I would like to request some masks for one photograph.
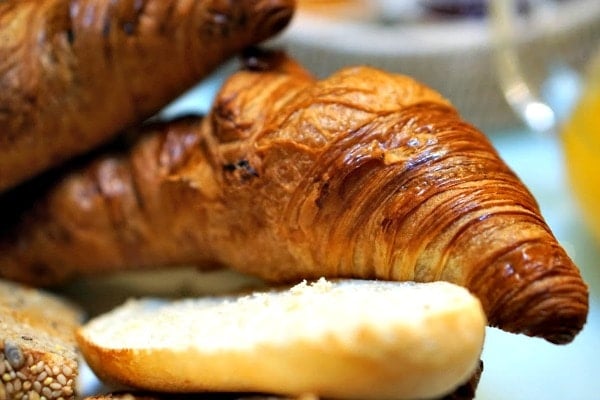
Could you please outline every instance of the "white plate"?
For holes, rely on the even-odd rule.
[[[495,130],[518,126],[517,119],[505,100],[497,81],[493,59],[493,43],[488,22],[486,18],[435,18],[419,13],[419,8],[409,7],[416,0],[389,0],[385,2],[402,9],[402,16],[396,24],[383,23],[374,11],[373,1],[348,1],[341,4],[363,4],[361,11],[318,13],[300,9],[289,28],[273,43],[284,47],[317,76],[326,76],[344,66],[366,64],[412,76],[424,82],[448,97],[468,120],[484,130]],[[532,80],[547,76],[546,67],[555,67],[557,61],[579,70],[587,54],[597,47],[600,40],[600,0],[572,0],[554,3],[555,9],[531,17],[526,28],[517,31],[518,46],[522,51],[522,61]]]

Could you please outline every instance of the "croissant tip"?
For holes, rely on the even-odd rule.
[[[510,332],[524,334],[528,336],[541,338],[553,344],[560,345],[570,344],[584,328],[587,320],[588,309],[587,304],[583,299],[563,299],[561,300],[567,300],[572,303],[563,302],[563,309],[557,307],[548,308],[548,310],[553,310],[553,312],[545,312],[533,306],[529,312],[522,313],[522,317],[509,324],[507,322],[495,324]]]
[[[587,313],[584,314],[580,313],[567,318],[557,318],[553,317],[533,324],[531,320],[525,321],[523,320],[515,321],[510,325],[504,322],[490,321],[488,325],[499,328],[507,332],[515,334],[522,334],[531,337],[535,337],[543,339],[550,343],[557,345],[566,345],[574,341],[577,336],[584,328],[586,321],[586,317]]]
[[[542,338],[551,343],[561,345],[571,343],[583,329],[586,323],[589,309],[589,290],[576,266],[563,249],[551,236],[543,240],[529,241],[515,247],[480,270],[469,283],[471,288],[483,302],[490,326],[494,326],[509,332]]]
[[[560,334],[548,336],[544,337],[547,341],[553,344],[560,345],[565,345],[571,343],[574,339],[576,334],[568,333],[564,333],[566,334]]]
[[[571,343],[584,328],[586,321],[587,311],[583,314],[575,315],[571,318],[558,319],[557,321],[554,321],[554,329],[550,328],[546,328],[540,336],[552,344],[563,345]]]

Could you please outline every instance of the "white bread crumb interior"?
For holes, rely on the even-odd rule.
[[[314,283],[301,283],[288,290],[263,292],[239,297],[216,297],[167,301],[152,299],[130,300],[120,307],[89,322],[78,334],[82,350],[91,366],[101,377],[144,389],[174,391],[256,391],[289,394],[313,393],[324,396],[342,398],[429,398],[449,393],[468,379],[477,366],[483,344],[486,320],[478,300],[465,289],[445,282],[424,283],[351,280],[329,281],[322,279]]]

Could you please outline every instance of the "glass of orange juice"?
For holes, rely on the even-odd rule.
[[[600,53],[598,53],[589,65],[586,76],[583,92],[568,120],[564,123],[561,130],[564,147],[567,173],[576,196],[587,219],[587,223],[595,237],[600,243]]]
[[[565,168],[570,185],[581,208],[586,223],[600,244],[600,0],[490,0],[489,5],[498,77],[506,98],[512,107],[532,131],[548,133],[559,135],[564,149]],[[540,54],[536,44],[552,49],[532,60],[531,55]]]

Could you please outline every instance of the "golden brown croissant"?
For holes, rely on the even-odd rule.
[[[156,127],[125,156],[106,157],[63,179],[0,244],[0,271],[7,277],[36,284],[55,283],[78,274],[101,273],[117,269],[194,263],[203,266],[227,266],[274,281],[290,281],[323,276],[425,281],[445,280],[465,286],[480,298],[491,325],[510,331],[543,337],[554,343],[568,343],[585,324],[588,308],[588,292],[579,272],[544,222],[534,198],[498,155],[484,135],[461,119],[454,108],[437,93],[409,78],[365,67],[348,68],[318,82],[296,64],[280,55],[250,58],[254,70],[239,71],[224,84],[210,115],[203,120],[186,120]]]
[[[186,1],[182,0],[7,0],[0,2],[0,130],[0,192],[72,156],[93,148],[123,128],[147,118],[207,74],[233,54],[246,46],[262,41],[280,31],[292,17],[295,0],[245,0],[233,1],[211,0]]]

